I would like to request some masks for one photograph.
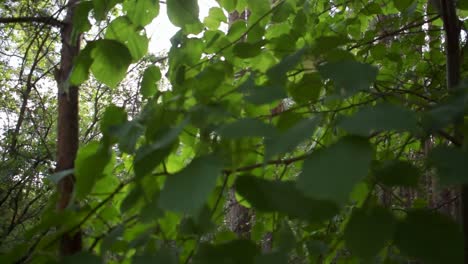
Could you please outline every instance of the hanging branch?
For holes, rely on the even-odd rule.
[[[52,17],[0,17],[0,24],[4,24],[23,23],[40,23],[56,27],[61,27],[65,24],[63,22]]]

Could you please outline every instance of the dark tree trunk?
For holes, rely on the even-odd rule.
[[[444,26],[445,36],[445,42],[447,78],[447,86],[450,92],[453,92],[460,81],[460,37],[461,23],[457,16],[455,4],[455,0],[440,0],[441,14]],[[465,253],[464,251],[464,263],[468,264],[468,185],[461,185],[460,218],[463,229]],[[463,116],[460,116],[455,122],[455,133],[454,137],[461,142],[463,142],[463,133],[460,131],[463,125]]]
[[[56,75],[58,87],[58,124],[57,147],[57,172],[73,168],[79,143],[78,138],[79,138],[78,117],[78,87],[74,86],[68,87],[68,79],[72,70],[74,58],[78,55],[80,48],[80,37],[73,41],[72,34],[73,27],[72,23],[75,6],[79,0],[70,0],[67,5],[67,13],[61,33],[62,41],[60,68]],[[57,204],[57,211],[64,211],[71,203],[75,180],[74,175],[68,175],[61,180],[58,184],[59,200]],[[78,230],[77,232],[64,234],[60,242],[60,254],[64,256],[73,254],[80,251],[82,247],[81,232]]]

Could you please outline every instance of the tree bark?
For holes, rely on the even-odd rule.
[[[68,86],[68,79],[72,70],[74,58],[78,55],[80,48],[80,37],[73,41],[72,37],[74,10],[78,0],[70,0],[67,5],[67,12],[61,32],[62,42],[60,68],[56,75],[58,87],[58,124],[57,147],[57,165],[56,170],[57,172],[73,168],[79,143],[78,112],[78,86]],[[58,184],[59,199],[57,206],[57,211],[63,211],[71,204],[75,181],[74,175],[67,175]],[[64,234],[60,242],[60,253],[62,256],[71,255],[82,250],[81,230],[73,232]]]
[[[456,12],[455,1],[451,0],[440,0],[441,14],[443,20],[445,36],[446,64],[447,87],[452,94],[460,81],[460,37],[461,23],[459,20]],[[460,218],[463,231],[464,241],[464,263],[468,264],[468,185],[465,184],[461,186]],[[463,142],[463,134],[460,132],[463,125],[463,115],[455,120],[455,133],[454,137],[460,141],[458,142]]]

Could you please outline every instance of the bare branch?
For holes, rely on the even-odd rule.
[[[40,23],[52,26],[58,27],[62,27],[64,23],[63,22],[52,17],[0,17],[0,24],[4,24],[23,23]]]

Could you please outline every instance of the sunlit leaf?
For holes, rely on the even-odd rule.
[[[150,23],[159,13],[159,0],[126,0],[123,6],[130,20],[136,25],[143,27]]]
[[[145,36],[140,34],[137,28],[130,20],[127,16],[122,16],[113,20],[107,28],[105,36],[107,40],[108,39],[116,40],[125,45],[128,49],[134,61],[136,61],[140,59],[147,53],[149,42],[148,38]]]
[[[208,28],[213,29],[218,29],[219,25],[220,27],[221,22],[227,22],[227,19],[222,9],[218,7],[213,7],[211,8],[210,8],[208,16],[204,19],[204,23]]]
[[[91,57],[93,58],[93,62],[91,66],[91,69],[96,79],[113,88],[125,77],[128,67],[132,61],[132,57],[126,46],[117,41],[111,40],[98,40],[96,43],[94,48],[91,53]]]

